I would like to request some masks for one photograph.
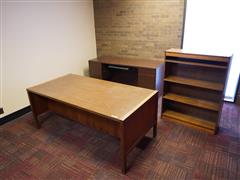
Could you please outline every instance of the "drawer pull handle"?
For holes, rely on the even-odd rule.
[[[126,71],[130,69],[126,67],[115,66],[111,65],[110,65],[107,67],[113,69],[126,70]]]

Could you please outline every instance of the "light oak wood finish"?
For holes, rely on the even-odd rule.
[[[228,74],[229,65],[231,62],[231,55],[201,54],[196,52],[179,49],[170,49],[165,52],[166,65],[164,83],[165,82],[162,111],[162,118],[165,119],[181,123],[191,127],[203,130],[211,134],[217,133],[219,120],[221,113],[223,97],[223,93],[225,88],[226,79]]]
[[[157,91],[148,89],[131,86],[107,81],[70,74],[65,76],[58,78],[36,86],[27,89],[28,94],[34,117],[39,128],[41,127],[41,123],[39,120],[39,115],[49,110],[65,117],[79,122],[83,124],[109,134],[120,139],[120,152],[122,163],[122,172],[126,174],[127,166],[127,156],[129,153],[151,128],[153,128],[153,135],[156,135],[157,119],[158,97]]]
[[[168,93],[162,97],[165,99],[166,99],[178,102],[189,105],[205,109],[215,111],[219,111],[220,105],[217,103],[213,102],[200,99],[188,97],[172,93]]]
[[[28,91],[31,91],[33,93],[66,103],[72,106],[79,107],[82,109],[90,111],[98,114],[105,117],[110,117],[114,120],[120,121],[124,121],[129,115],[137,109],[143,104],[152,96],[157,92],[149,89],[148,89],[131,86],[112,82],[104,81],[97,79],[70,74],[66,76],[61,77],[43,84],[28,88]]]
[[[104,56],[96,59],[89,60],[89,72],[91,77],[112,81],[118,82],[131,85],[152,89],[158,90],[160,95],[162,95],[164,70],[164,60],[158,60],[136,59],[124,58],[116,57]]]

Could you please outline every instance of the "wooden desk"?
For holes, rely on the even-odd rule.
[[[122,165],[122,173],[126,173],[127,165],[127,156],[129,153],[148,131],[153,127],[153,135],[155,138],[157,131],[157,118],[158,94],[156,90],[153,90],[126,85],[97,79],[70,74],[27,89],[28,94],[34,117],[39,128],[41,127],[38,116],[45,111],[50,110],[67,118],[75,120],[83,124],[107,133],[120,139],[120,153]]]
[[[163,88],[164,66],[164,60],[157,61],[155,60],[138,59],[134,59],[114,57],[110,57],[104,56],[105,57],[100,57],[96,59],[89,60],[89,72],[91,77],[112,81],[118,82],[131,85],[152,89],[158,90],[160,95],[162,95]]]

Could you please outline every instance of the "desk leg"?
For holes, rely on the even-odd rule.
[[[155,122],[153,126],[153,137],[154,139],[157,135],[157,130],[158,116],[158,107],[159,103],[158,94],[157,96],[157,100],[155,100],[155,108],[156,106],[155,110],[154,115],[155,113],[154,117],[155,116],[154,120]]]
[[[48,109],[47,107],[47,103],[46,99],[45,99],[42,97],[38,95],[32,93],[28,91],[28,95],[32,111],[34,119],[36,122],[37,127],[38,129],[41,128],[41,124],[38,118],[39,115],[44,112]]]
[[[126,146],[125,142],[126,144],[125,137],[124,127],[125,126],[121,125],[121,130],[120,145],[120,153],[121,163],[122,173],[125,174],[126,174],[127,168],[127,155],[126,150]]]
[[[157,122],[153,127],[153,137],[154,139],[157,135]]]
[[[41,127],[41,123],[39,121],[37,116],[34,112],[33,110],[32,113],[33,111],[33,116],[36,123],[38,129],[42,128]]]

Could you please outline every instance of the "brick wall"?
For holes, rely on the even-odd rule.
[[[97,52],[98,56],[105,55],[110,55],[126,57],[143,58],[148,58],[152,59],[164,57],[164,50],[171,48],[180,48],[182,36],[182,29],[184,9],[184,0],[94,0],[95,26],[96,30]]]

